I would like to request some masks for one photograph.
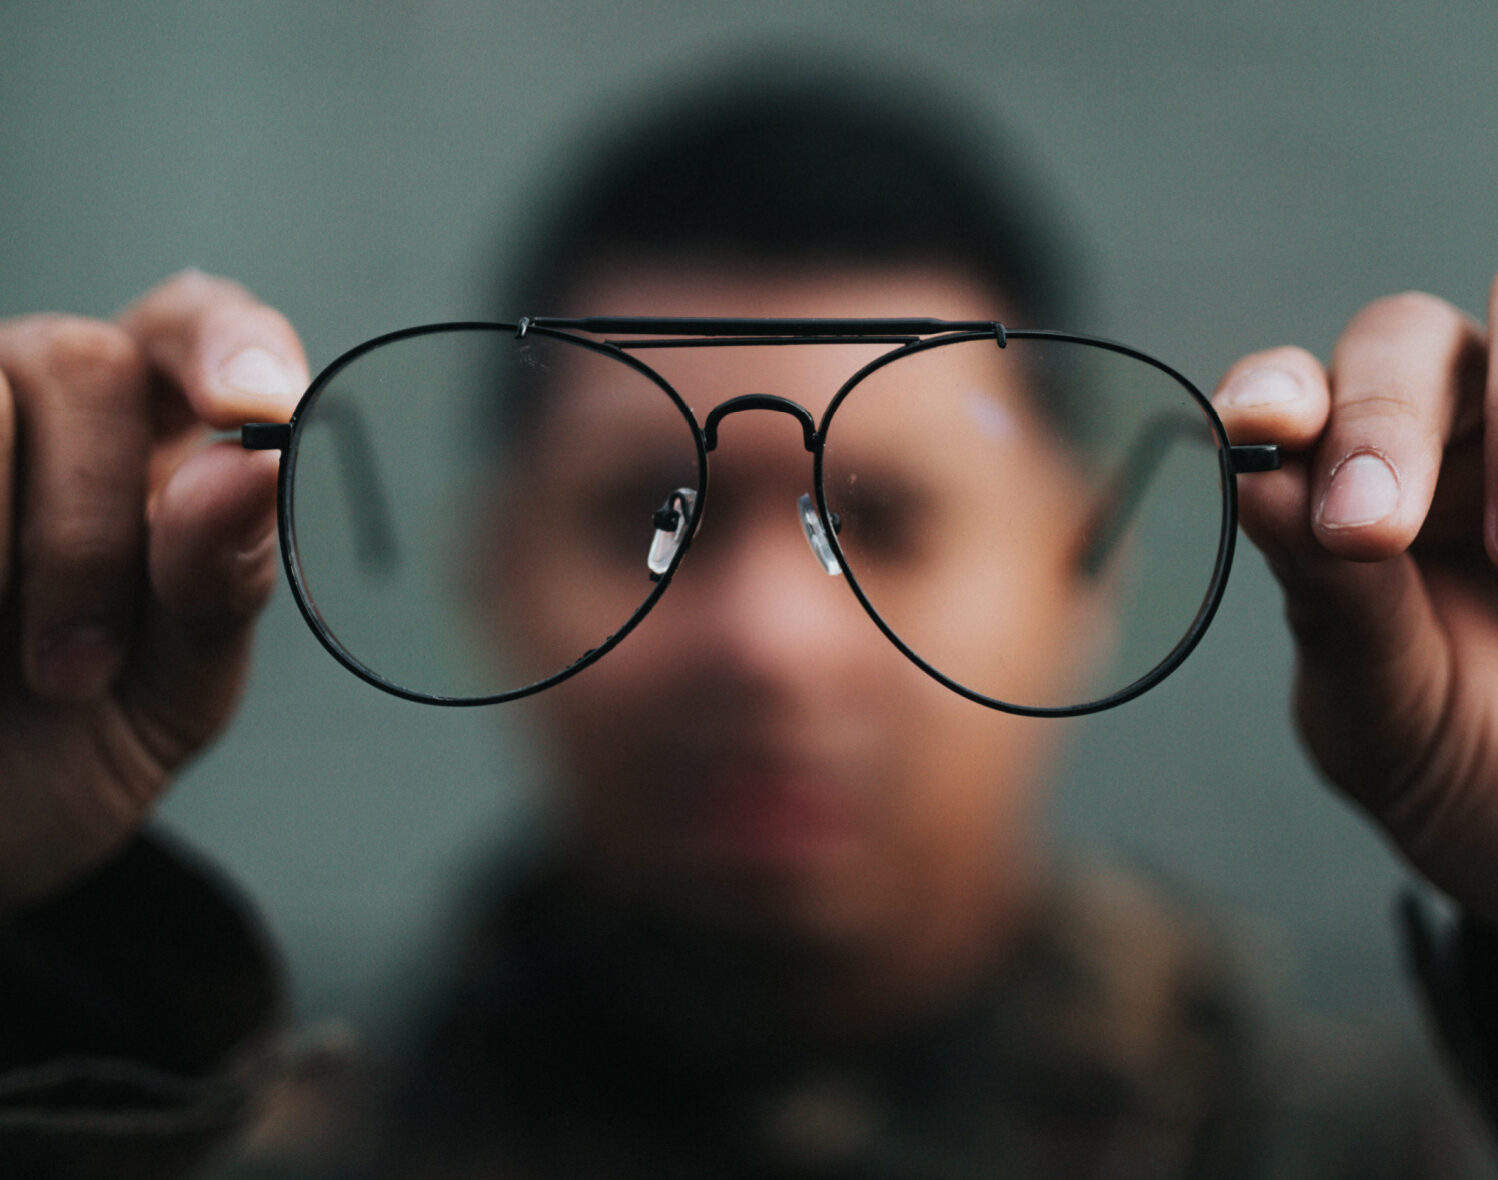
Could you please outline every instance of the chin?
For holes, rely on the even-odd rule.
[[[777,862],[683,866],[664,886],[662,903],[688,926],[717,936],[785,950],[806,953],[832,953],[866,944],[882,927],[880,890],[872,886],[868,874],[852,863]]]

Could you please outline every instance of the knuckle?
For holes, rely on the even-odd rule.
[[[112,580],[124,576],[122,571],[137,560],[145,539],[144,476],[133,466],[94,461],[96,456],[80,453],[38,474],[23,498],[19,555],[24,568],[43,577],[62,576],[77,580],[72,592],[95,592],[106,597],[115,591]],[[98,585],[84,585],[93,579]]]
[[[53,386],[63,386],[83,393],[138,386],[144,379],[146,371],[145,360],[133,339],[121,328],[108,322],[59,315],[41,317],[32,330],[31,362],[25,367],[31,370],[31,376]]]
[[[1417,392],[1397,386],[1375,386],[1360,390],[1343,400],[1336,411],[1336,433],[1342,444],[1338,452],[1371,445],[1382,454],[1387,448],[1407,457],[1411,454],[1439,451],[1443,444],[1440,424],[1429,412]]]
[[[139,539],[125,521],[107,514],[93,514],[79,511],[48,520],[44,527],[31,529],[22,549],[24,567],[32,577],[45,580],[52,588],[46,597],[55,603],[83,597],[93,600],[107,600],[126,593],[131,585],[129,570]],[[61,589],[63,581],[69,585],[65,592]]]
[[[1340,420],[1345,423],[1395,420],[1416,424],[1425,424],[1425,416],[1408,391],[1397,385],[1364,387],[1344,400],[1339,410]]]

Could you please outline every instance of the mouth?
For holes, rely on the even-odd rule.
[[[851,855],[868,830],[868,798],[847,772],[812,761],[750,758],[723,758],[680,780],[679,810],[672,821],[682,851],[690,859],[728,869],[796,871],[828,866]]]

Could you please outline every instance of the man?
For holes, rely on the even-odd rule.
[[[808,487],[807,455],[788,415],[756,411],[724,418],[700,532],[659,603],[614,650],[536,699],[536,717],[553,755],[559,818],[550,860],[488,897],[419,1053],[399,1073],[360,1167],[403,1175],[823,1176],[1449,1174],[1444,1126],[1391,1065],[1279,1042],[1257,1026],[1225,940],[1189,904],[1107,871],[1059,872],[1040,851],[1033,814],[1058,734],[1047,721],[988,713],[944,688],[878,635],[851,595],[817,568],[790,507]],[[307,377],[299,344],[284,320],[226,281],[185,274],[150,292],[112,325],[39,317],[0,327],[5,413],[8,661],[0,727],[0,907],[14,916],[5,950],[15,1023],[6,1052],[18,1158],[89,1175],[170,1174],[234,1121],[245,1093],[263,1087],[274,999],[246,924],[174,856],[131,836],[174,769],[229,720],[253,620],[274,579],[274,467],[265,456],[198,442],[202,429],[285,417]],[[1235,365],[1218,396],[1232,439],[1282,445],[1284,468],[1241,480],[1245,523],[1284,581],[1302,659],[1300,713],[1310,744],[1336,782],[1365,802],[1422,870],[1481,921],[1498,916],[1487,730],[1495,714],[1487,560],[1473,505],[1498,501],[1481,479],[1483,333],[1436,300],[1408,297],[1375,305],[1352,323],[1328,374],[1306,353],[1278,350]],[[521,270],[516,309],[550,314],[904,316],[1053,323],[1052,264],[1022,203],[992,185],[915,114],[794,86],[772,95],[732,90],[638,134],[583,181]],[[1018,440],[1042,505],[975,583],[1013,606],[975,628],[1022,687],[1094,658],[1093,631],[1078,627],[1070,444],[1023,381],[1008,400],[987,398],[975,420]],[[564,481],[533,456],[590,441],[588,418],[545,410],[527,440],[538,510],[474,546],[537,556],[493,591],[526,625],[496,638],[533,662],[575,656],[557,586],[588,591],[547,540],[568,507]],[[705,410],[736,394],[775,392],[819,415],[851,368],[842,347],[682,351],[659,366]],[[1478,961],[1443,976],[1453,987],[1485,979]],[[1446,1010],[1481,1022],[1482,1005],[1458,1002]],[[620,558],[642,580],[643,545]]]

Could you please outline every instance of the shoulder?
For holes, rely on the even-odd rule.
[[[1030,1049],[1061,1074],[1108,1079],[1107,1093],[1118,1094],[1115,1134],[1213,1162],[1201,1174],[1276,1177],[1343,1175],[1369,1177],[1490,1175],[1479,1156],[1475,1122],[1426,1046],[1403,1031],[1408,1022],[1368,1014],[1342,1020],[1308,1008],[1295,993],[1293,965],[1284,942],[1264,926],[1231,914],[1188,889],[1146,870],[1092,863],[1068,869],[1043,907],[1029,963],[1020,971],[1034,997],[1018,1010],[1028,1013]]]

